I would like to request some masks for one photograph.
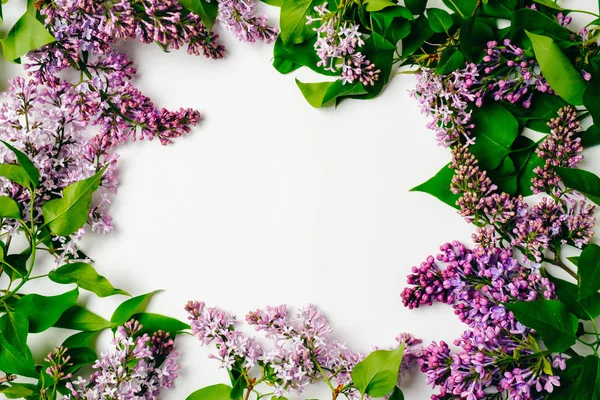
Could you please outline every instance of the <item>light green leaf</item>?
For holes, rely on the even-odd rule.
[[[316,34],[310,25],[307,25],[307,16],[310,15],[312,7],[316,4],[314,0],[284,0],[281,6],[280,23],[281,30],[280,35],[284,46],[301,43],[309,39]]]
[[[230,386],[223,384],[218,384],[210,386],[198,390],[189,395],[185,400],[230,400],[230,393],[232,389]]]
[[[90,332],[94,332],[114,327],[115,325],[96,314],[80,306],[75,305],[64,312],[60,319],[54,324],[55,327]]]
[[[218,13],[218,4],[217,0],[213,0],[209,2],[205,0],[179,0],[179,2],[183,8],[199,16],[208,31],[211,31],[214,26]]]
[[[29,332],[38,333],[46,330],[55,324],[67,309],[76,304],[79,295],[78,288],[57,296],[43,296],[36,294],[30,294],[25,296],[18,300],[15,307],[17,313],[24,315],[29,321]]]
[[[27,339],[29,322],[24,314],[12,312],[6,312],[0,319],[0,330],[6,341],[16,348],[19,351],[23,354],[27,354]]]
[[[14,153],[19,164],[23,169],[27,175],[33,187],[36,188],[39,184],[39,179],[40,175],[39,172],[33,163],[27,155],[7,142],[3,141],[1,142],[7,147]]]
[[[152,292],[129,299],[125,301],[119,305],[113,314],[111,318],[111,322],[116,326],[121,325],[126,322],[135,314],[144,313],[151,299],[156,293],[161,292],[158,290]]]
[[[19,219],[21,216],[21,211],[18,203],[11,198],[6,196],[0,196],[0,218]]]
[[[105,167],[90,178],[80,181],[70,185],[64,189],[62,198],[48,201],[42,207],[45,225],[47,225],[55,235],[62,236],[67,236],[72,234],[82,227],[86,223],[91,205],[92,198],[94,191],[98,189],[103,174],[107,167]]]
[[[77,262],[64,265],[57,269],[50,272],[48,277],[53,281],[60,284],[69,284],[74,283],[81,288],[92,292],[96,294],[100,297],[105,297],[119,294],[129,296],[129,294],[123,290],[114,288],[110,282],[103,276],[99,275],[93,267],[87,263]]]
[[[393,390],[398,380],[398,375],[404,352],[404,343],[400,347],[394,350],[377,350],[368,355],[365,359],[356,365],[351,374],[354,385],[361,393],[376,398],[386,396]]]
[[[397,6],[399,5],[395,2],[390,0],[367,0],[367,4],[366,5],[365,10],[369,12],[376,12],[392,6]]]
[[[0,40],[4,53],[5,58],[11,62],[15,62],[22,56],[26,55],[28,52],[39,48],[55,41],[54,37],[47,31],[43,24],[36,19],[37,18],[29,13],[25,13],[15,24],[4,39]]]
[[[11,386],[7,386],[0,389],[0,393],[5,396],[9,399],[20,399],[27,398],[33,395],[36,391],[36,386],[32,384],[18,383],[11,383]]]
[[[586,88],[586,84],[582,76],[575,68],[557,44],[550,37],[538,35],[532,32],[526,31],[532,43],[534,51],[542,72],[544,76],[553,90],[566,101],[573,105],[578,106],[583,105],[583,94]]]
[[[545,6],[560,11],[565,10],[553,1],[549,0],[533,0],[534,2]]]
[[[8,342],[1,331],[0,333],[0,370],[6,373],[11,373],[34,378],[38,376],[38,373],[35,368],[35,363],[31,351],[27,347],[25,354]]]
[[[296,79],[297,85],[308,102],[312,107],[319,108],[325,106],[338,99],[344,96],[350,96],[366,94],[367,92],[362,84],[358,82],[344,85],[340,79],[332,82],[304,83]]]

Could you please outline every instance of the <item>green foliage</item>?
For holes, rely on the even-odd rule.
[[[413,188],[410,190],[427,193],[437,198],[450,206],[458,209],[456,203],[461,196],[458,194],[451,193],[450,186],[451,182],[454,175],[454,171],[450,167],[448,163],[433,177],[424,183]]]
[[[81,331],[94,332],[99,331],[117,326],[117,325],[106,320],[100,316],[78,305],[75,305],[66,310],[61,316],[60,319],[53,325],[56,327]]]
[[[584,92],[583,97],[583,103],[591,115],[595,124],[600,125],[600,88],[598,84],[598,78],[588,85]]]
[[[427,9],[427,14],[429,25],[433,32],[440,33],[444,32],[449,33],[454,23],[453,19],[448,12],[442,9],[435,8]]]
[[[280,26],[280,37],[284,46],[287,46],[301,43],[316,35],[311,26],[307,25],[307,17],[311,12],[314,6],[319,4],[312,0],[283,0],[281,7]]]
[[[404,343],[400,347],[394,350],[377,350],[368,355],[365,359],[356,365],[352,372],[352,379],[355,387],[361,394],[376,398],[388,395],[396,386],[398,375],[404,352]]]
[[[36,392],[36,386],[32,384],[18,383],[11,383],[11,386],[0,386],[0,393],[5,396],[9,399],[17,399],[26,398],[32,395]]]
[[[360,83],[358,83],[344,85],[340,79],[332,82],[304,83],[296,79],[296,82],[302,93],[312,107],[319,108],[338,100],[341,97],[347,95],[362,95],[368,93]]]
[[[123,290],[114,288],[110,282],[103,276],[99,275],[96,271],[90,264],[79,262],[66,264],[57,269],[50,272],[48,277],[53,281],[60,284],[68,284],[75,283],[79,287],[83,289],[88,290],[96,294],[100,297],[105,297],[119,294],[129,296],[129,294]]]
[[[195,0],[179,0],[179,2],[183,8],[193,13],[198,15],[209,32],[212,30],[217,18],[218,12],[218,5],[217,1]]]
[[[581,137],[582,141],[581,142],[585,149],[586,148],[591,147],[600,144],[600,129],[597,125],[592,125],[583,133]]]
[[[136,313],[130,317],[140,322],[143,328],[140,334],[147,333],[150,335],[159,330],[170,333],[171,337],[175,337],[180,332],[191,328],[188,324],[182,322],[176,319],[162,315],[143,312],[145,313]]]
[[[29,13],[25,13],[15,24],[10,30],[5,38],[0,41],[2,45],[4,56],[7,60],[14,62],[19,62],[19,58],[31,51],[55,41],[54,37],[49,33],[41,22],[33,15]]]
[[[42,332],[53,326],[61,317],[65,311],[76,304],[79,296],[78,288],[57,296],[43,296],[36,294],[30,294],[23,297],[16,303],[16,312],[23,315],[29,320],[29,332],[37,333]]]
[[[600,316],[600,293],[596,292],[579,300],[578,286],[557,278],[552,278],[552,282],[554,283],[557,296],[561,302],[565,304],[572,313],[582,320],[592,320],[599,316]]]
[[[559,167],[555,167],[554,169],[566,186],[583,194],[596,204],[600,204],[600,178],[596,175],[588,171],[578,169]]]
[[[39,179],[40,175],[38,170],[28,156],[7,142],[3,141],[1,142],[14,153],[17,160],[20,165],[24,171],[30,183],[28,186],[35,188],[39,185]]]
[[[570,312],[565,304],[554,300],[534,300],[536,301],[508,303],[504,305],[514,314],[516,319],[524,325],[536,330],[543,340],[548,349],[554,352],[561,352],[566,350],[575,344],[578,325],[577,317]]]
[[[143,295],[137,296],[127,300],[122,303],[118,307],[114,312],[111,318],[111,321],[115,327],[126,322],[135,314],[141,313],[145,311],[147,306],[154,295],[160,291],[154,291]]]
[[[578,263],[578,270],[579,286],[578,299],[583,299],[598,293],[600,289],[600,246],[594,244],[590,244],[584,249],[579,258]]]
[[[87,220],[91,204],[93,193],[98,189],[105,167],[90,178],[71,184],[63,190],[63,197],[58,199],[51,200],[45,203],[42,208],[45,223],[55,235],[62,236],[67,236],[73,234],[83,226]]]
[[[465,58],[461,51],[457,48],[452,47],[445,50],[442,54],[439,62],[435,70],[436,74],[441,75],[445,75],[450,73],[455,70],[462,68],[465,63]]]
[[[189,395],[185,400],[230,400],[230,394],[232,389],[230,386],[222,384],[218,384],[210,386],[198,390]]]
[[[21,211],[19,206],[16,201],[15,201],[9,197],[5,196],[0,196],[0,218],[17,219],[21,219]]]
[[[530,32],[526,32],[531,41],[536,57],[542,72],[552,89],[566,101],[573,105],[578,106],[583,104],[583,94],[586,89],[586,85],[581,75],[575,68],[567,57],[551,37],[543,36]]]

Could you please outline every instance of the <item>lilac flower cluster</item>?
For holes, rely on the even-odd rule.
[[[151,337],[147,334],[140,335],[141,325],[133,320],[117,328],[113,341],[114,351],[103,352],[93,367],[95,371],[88,381],[80,377],[76,380],[66,382],[66,386],[71,393],[63,399],[83,399],[88,400],[113,399],[117,398],[121,399],[150,400],[157,399],[162,389],[171,388],[177,376],[178,366],[176,362],[178,354],[174,349],[174,340],[160,330]]]
[[[313,28],[317,35],[317,40],[313,46],[320,60],[316,65],[329,71],[341,73],[341,77],[344,84],[358,82],[366,86],[369,85],[373,86],[379,79],[380,70],[357,49],[364,45],[359,25],[351,21],[345,21],[339,10],[329,11],[327,2],[314,8],[317,16],[307,16],[307,24],[311,25],[316,22],[320,22],[319,26]]]
[[[471,130],[475,127],[471,120],[473,105],[481,107],[489,94],[495,101],[507,101],[513,104],[521,102],[525,108],[531,107],[531,99],[534,92],[553,93],[543,76],[537,73],[535,60],[526,59],[521,48],[514,46],[509,39],[505,39],[502,46],[494,41],[488,42],[486,55],[480,64],[469,63],[463,68],[446,75],[437,75],[433,69],[423,68],[417,75],[417,86],[410,94],[419,100],[421,111],[432,119],[426,126],[435,132],[439,144],[448,147],[458,142],[473,144]]]
[[[218,21],[238,39],[244,41],[251,43],[261,41],[268,43],[275,40],[279,30],[268,25],[266,16],[256,16],[256,3],[252,0],[219,0],[218,3],[219,8]]]
[[[298,311],[296,318],[290,318],[287,307],[283,305],[250,312],[246,317],[246,322],[258,331],[264,332],[266,337],[272,341],[272,347],[267,349],[235,327],[236,319],[222,310],[215,308],[207,308],[204,303],[189,302],[186,307],[193,333],[204,344],[215,344],[219,352],[211,357],[218,359],[223,367],[249,377],[255,375],[250,372],[254,368],[262,370],[262,376],[248,380],[248,391],[260,383],[271,385],[276,396],[282,396],[287,393],[302,393],[308,385],[321,381],[329,382],[332,388],[334,400],[341,393],[352,399],[361,396],[352,386],[351,373],[355,365],[363,359],[364,355],[350,350],[342,343],[328,338],[332,330],[324,316],[311,304]],[[404,342],[407,346],[403,363],[403,371],[407,370],[420,354],[418,347],[420,341],[404,334],[397,338],[398,343]]]
[[[432,396],[434,400],[461,398],[473,400],[492,396],[491,388],[508,394],[510,398],[526,400],[541,399],[560,383],[552,368],[565,368],[564,360],[560,357],[550,358],[542,353],[532,335],[534,332],[516,321],[513,314],[504,307],[503,303],[515,301],[531,301],[537,299],[551,299],[555,296],[553,284],[534,270],[520,264],[512,255],[512,251],[493,247],[469,249],[459,242],[444,244],[436,257],[430,257],[418,267],[414,267],[408,278],[409,286],[402,293],[403,302],[409,309],[440,302],[452,305],[456,315],[470,328],[453,344],[460,348],[454,355],[446,342],[433,343],[426,348],[419,360],[420,368],[427,376],[428,383],[439,388],[439,394]],[[515,360],[514,354],[520,354],[519,360]]]

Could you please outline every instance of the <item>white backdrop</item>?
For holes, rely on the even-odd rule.
[[[403,307],[399,296],[410,268],[436,252],[440,244],[456,239],[469,242],[472,230],[451,208],[423,193],[409,193],[409,189],[431,177],[450,159],[448,150],[437,147],[433,134],[425,128],[426,118],[419,113],[417,102],[407,94],[414,84],[414,76],[397,76],[382,95],[371,101],[345,101],[336,109],[315,110],[307,104],[294,83],[295,75],[305,81],[320,79],[308,70],[284,76],[271,67],[272,45],[238,43],[224,31],[220,37],[227,46],[227,59],[214,61],[188,55],[183,51],[165,54],[156,46],[129,42],[120,47],[134,59],[139,74],[134,83],[161,107],[191,107],[201,110],[205,119],[190,135],[165,148],[157,142],[138,142],[120,147],[120,188],[111,208],[116,230],[103,237],[88,235],[82,247],[95,260],[98,271],[108,277],[114,285],[136,295],[161,288],[148,310],[185,319],[184,304],[189,300],[199,300],[233,311],[242,321],[245,313],[256,308],[284,303],[294,308],[314,302],[326,313],[337,337],[358,351],[369,352],[371,345],[390,346],[399,332],[409,332],[426,340],[454,340],[464,329],[448,305],[411,311]],[[196,339],[182,336],[178,343],[182,369],[175,389],[165,392],[164,399],[182,399],[200,387],[228,380],[226,371],[218,369],[219,362],[206,358],[213,348],[202,348]],[[404,387],[407,399],[426,400],[432,393],[417,370]],[[124,298],[120,296],[99,300],[85,292],[82,297],[89,307],[107,317]],[[589,0],[570,0],[566,4],[589,8]],[[50,349],[52,342],[40,337],[38,351]],[[40,287],[44,293],[56,293],[65,287]],[[18,68],[11,67],[5,75],[18,74]]]

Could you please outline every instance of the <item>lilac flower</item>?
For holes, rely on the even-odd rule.
[[[171,388],[177,376],[178,366],[175,361],[179,354],[174,349],[174,341],[166,334],[160,331],[150,337],[146,334],[139,335],[142,326],[133,320],[117,328],[112,343],[114,350],[103,352],[93,367],[95,371],[87,382],[81,377],[66,384],[71,393],[63,399],[80,399],[91,400],[111,398],[133,399],[138,400],[144,399],[153,400],[158,398],[162,388]]]
[[[316,53],[319,58],[318,66],[333,72],[341,72],[342,82],[345,84],[357,81],[366,86],[373,86],[379,79],[380,70],[358,50],[364,43],[359,25],[350,21],[345,21],[339,11],[329,11],[327,1],[323,4],[314,7],[317,17],[308,16],[307,24],[322,23],[314,29],[317,34],[317,40],[314,45]]]
[[[258,41],[263,41],[267,44],[275,39],[279,30],[268,25],[266,16],[255,16],[256,3],[252,0],[218,0],[219,10],[218,21],[231,32],[232,32],[237,39],[252,43]]]

